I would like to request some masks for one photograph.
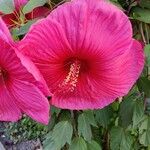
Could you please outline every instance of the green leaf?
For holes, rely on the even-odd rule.
[[[95,127],[97,127],[97,124],[95,120],[94,113],[93,111],[87,110],[89,111],[84,111],[84,112],[86,118],[90,124],[91,125]]]
[[[150,9],[150,1],[148,0],[140,0],[140,1],[139,5],[143,8],[147,8]]]
[[[87,145],[83,138],[81,137],[77,137],[79,138],[75,138],[72,142],[69,148],[69,150],[87,150]]]
[[[131,124],[133,123],[133,126],[137,125],[138,123],[142,118],[144,114],[144,106],[142,98],[137,94],[139,93],[134,93],[130,95],[125,98],[122,102],[120,106],[119,115],[119,122],[121,125],[122,126],[126,128],[127,127]]]
[[[13,0],[0,0],[0,12],[4,12],[2,13],[7,14],[13,13],[14,9],[15,9],[14,5]]]
[[[60,113],[61,111],[62,110],[53,106],[51,108],[51,115],[56,114],[57,117]]]
[[[23,13],[26,14],[30,12],[35,8],[40,7],[38,6],[42,6],[48,1],[46,0],[31,0],[24,6],[23,11]]]
[[[42,149],[47,150],[58,150],[52,137],[52,132],[49,132],[46,137],[46,141],[45,139],[43,143],[44,148]]]
[[[138,81],[138,87],[141,92],[145,92],[144,93],[147,98],[150,98],[150,80],[149,79],[145,77],[141,77]]]
[[[148,9],[146,9],[138,7],[134,7],[132,10],[134,20],[135,19],[146,23],[150,23],[150,10]]]
[[[49,137],[47,141],[46,139],[45,146],[45,150],[50,150],[50,149],[54,150],[58,150],[62,148],[66,143],[70,144],[71,142],[72,135],[73,133],[73,129],[71,124],[67,121],[62,121],[57,124],[55,126],[53,130],[49,135],[51,137]],[[54,148],[56,149],[52,149],[52,147]],[[49,145],[48,143],[49,141]]]
[[[31,20],[33,21],[29,21],[25,24],[19,28],[13,28],[12,32],[13,34],[13,36],[18,36],[26,34],[33,23],[35,23],[36,20]]]
[[[146,58],[147,65],[150,66],[150,44],[149,44],[147,45],[146,45],[144,49]]]
[[[146,130],[148,131],[144,131],[143,134],[140,135],[139,140],[141,144],[145,146],[149,146],[150,144],[150,130]]]
[[[93,139],[91,142],[87,143],[87,149],[90,150],[102,150],[101,146],[95,141]]]
[[[139,134],[139,140],[140,144],[144,145],[145,146],[149,146],[150,144],[150,117],[149,116],[145,116],[145,118],[141,123],[139,127],[139,132],[140,136]]]
[[[92,137],[91,125],[96,126],[96,121],[95,123],[94,115],[92,111],[87,111],[83,112],[83,113],[79,115],[78,120],[78,132],[80,136],[83,135],[84,139],[88,141],[90,141]]]
[[[113,111],[111,107],[109,106],[102,109],[98,110],[95,111],[96,119],[99,124],[104,127],[106,127],[110,124],[112,116],[113,116]]]
[[[67,120],[71,122],[71,115],[69,110],[61,110],[61,112],[59,116],[60,120],[62,121],[66,121]]]
[[[111,140],[110,138],[110,144],[111,150],[130,150],[132,149],[132,145],[134,141],[132,136],[127,132],[125,132],[123,128],[119,127],[113,127],[111,130],[110,136]]]
[[[133,110],[133,118],[132,116],[133,126],[139,125],[137,124],[140,122],[144,115],[144,104],[142,100],[138,99],[135,103]]]

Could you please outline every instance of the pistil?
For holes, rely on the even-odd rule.
[[[73,92],[75,89],[77,85],[78,80],[81,66],[81,62],[77,60],[76,60],[70,65],[70,69],[68,74],[64,80],[60,85],[59,83],[59,90],[57,91],[65,93],[68,92]]]

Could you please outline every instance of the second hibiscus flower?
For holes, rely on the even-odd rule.
[[[43,75],[53,95],[51,102],[54,105],[61,108],[74,109],[89,109],[102,108],[113,102],[117,98],[127,94],[140,75],[142,71],[144,63],[144,59],[142,47],[140,43],[132,39],[132,31],[131,24],[127,16],[119,9],[108,2],[95,0],[74,0],[63,5],[54,10],[47,18],[40,21],[34,25],[32,27],[21,43],[20,47],[23,53],[29,56],[39,69]]]

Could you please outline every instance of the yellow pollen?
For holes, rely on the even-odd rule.
[[[64,93],[69,92],[73,92],[75,89],[77,85],[79,75],[80,71],[80,67],[81,67],[80,61],[76,60],[75,59],[74,64],[73,62],[70,66],[70,70],[68,74],[64,80],[60,85],[59,83],[59,88],[61,89],[60,91]]]

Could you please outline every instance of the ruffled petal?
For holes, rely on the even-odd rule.
[[[72,109],[95,109],[102,108],[108,105],[113,102],[116,98],[126,95],[132,87],[140,75],[142,71],[144,64],[143,46],[137,41],[133,40],[132,48],[121,57],[117,57],[113,59],[108,61],[104,61],[104,59],[102,63],[97,64],[89,74],[81,77],[77,85],[76,90],[72,93],[58,94],[54,94],[51,103],[57,107],[67,109],[67,108]]]
[[[107,56],[109,53],[109,57],[114,57],[122,54],[131,47],[132,43],[132,29],[131,24],[127,16],[118,8],[114,6],[110,3],[106,1],[100,0],[102,1],[96,0],[74,0],[74,1],[66,3],[60,6],[53,11],[52,12],[48,17],[53,19],[60,23],[65,32],[66,35],[70,45],[71,45],[72,49],[78,53],[96,53],[94,54],[100,53],[98,54],[104,57]]]
[[[9,86],[10,91],[14,97],[17,104],[20,109],[29,116],[33,119],[39,122],[44,124],[48,124],[49,120],[49,104],[47,99],[41,92],[37,87],[30,83],[17,80],[16,80],[11,84]]]
[[[10,95],[10,94],[6,87],[1,84],[0,85],[0,121],[16,121],[20,119],[21,117],[21,112],[19,108],[18,108],[12,95]],[[1,79],[0,81],[1,83]]]

